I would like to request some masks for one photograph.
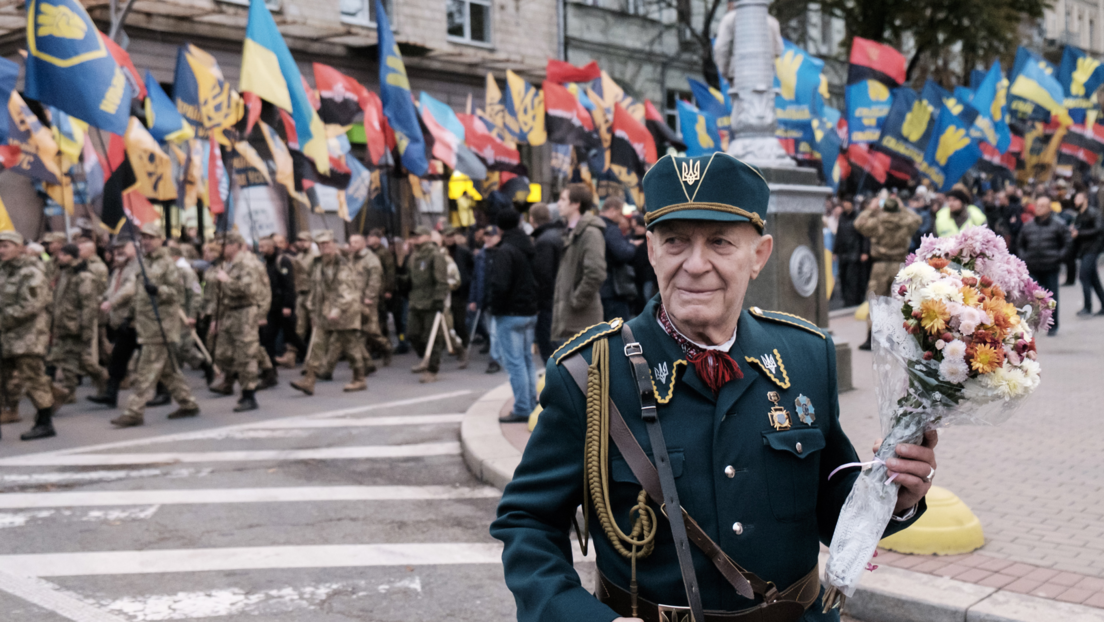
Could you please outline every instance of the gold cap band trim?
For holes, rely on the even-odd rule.
[[[763,219],[757,214],[732,205],[708,202],[699,202],[695,203],[684,203],[669,205],[653,211],[648,211],[645,215],[645,224],[649,225],[657,219],[677,211],[692,210],[701,210],[719,211],[745,217],[762,233],[765,226]]]

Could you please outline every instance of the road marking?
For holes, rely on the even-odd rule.
[[[73,454],[188,440],[193,435],[218,431],[240,430],[254,428],[263,428],[275,421],[306,420],[324,419],[332,417],[340,417],[364,413],[382,409],[412,405],[463,396],[473,392],[469,390],[458,390],[419,397],[322,412],[308,415],[298,415],[265,421],[216,427],[198,432],[184,432],[71,448],[24,455],[20,458],[72,455]],[[9,464],[7,458],[0,461],[0,466],[25,466],[22,464]]]
[[[257,450],[190,452],[161,452],[118,454],[26,455],[0,460],[0,466],[90,466],[187,463],[275,461],[359,459],[420,457],[461,454],[461,448],[459,442],[440,442],[392,446],[382,445],[287,450]]]
[[[461,412],[454,414],[441,414],[406,416],[393,416],[358,418],[354,419],[346,418],[331,418],[312,420],[290,420],[286,419],[274,420],[255,427],[267,429],[312,428],[374,427],[382,426],[426,425],[460,423],[464,416]]]
[[[103,611],[84,601],[77,596],[49,582],[22,574],[12,574],[0,572],[0,589],[44,609],[76,622],[128,622],[128,620]]]
[[[417,543],[280,546],[61,553],[6,555],[0,556],[0,572],[37,577],[122,575],[194,572],[311,568],[484,564],[501,564],[502,543]],[[593,552],[584,559],[573,545],[575,562],[594,561]]]
[[[56,508],[102,506],[208,504],[351,501],[434,500],[497,498],[501,492],[491,487],[465,488],[450,486],[314,486],[308,487],[244,488],[102,491],[27,493],[9,493],[0,495],[0,508],[13,509]],[[2,518],[6,514],[0,514],[0,526],[4,526]]]
[[[91,510],[82,515],[69,509],[51,509],[21,512],[0,512],[0,529],[23,527],[33,520],[56,517],[66,519],[78,516],[77,520],[84,522],[104,522],[117,523],[127,521],[149,520],[159,510],[159,505],[149,505],[145,507],[103,510]]]
[[[212,474],[212,469],[181,468],[168,470],[154,469],[120,470],[105,470],[74,472],[17,474],[8,474],[0,475],[0,482],[18,485],[28,486],[76,482],[113,481],[135,478],[162,477],[173,479],[192,477],[204,477]]]

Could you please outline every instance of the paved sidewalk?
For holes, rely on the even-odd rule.
[[[875,562],[884,568],[864,578],[863,587],[848,609],[862,620],[899,620],[966,619],[966,612],[985,620],[1104,620],[1104,493],[1100,473],[1104,472],[1104,415],[1096,401],[1104,397],[1099,382],[1104,379],[1104,317],[1079,318],[1074,314],[1083,305],[1079,286],[1063,288],[1059,336],[1038,338],[1044,380],[1040,388],[1008,422],[998,427],[958,427],[942,431],[938,451],[938,483],[958,495],[980,517],[987,544],[968,556],[911,556],[881,550]],[[840,396],[843,426],[862,455],[881,436],[873,394],[870,352],[853,351],[854,390]],[[464,439],[469,466],[483,464],[483,479],[500,487],[507,482],[529,436],[525,424],[498,424],[493,460],[481,462]],[[857,346],[865,337],[865,324],[848,315],[830,321],[835,340]],[[497,412],[507,412],[511,400],[508,385],[487,395],[482,402]],[[907,605],[917,617],[900,618],[900,605]],[[492,426],[484,424],[484,439]],[[958,594],[948,602],[946,593]]]

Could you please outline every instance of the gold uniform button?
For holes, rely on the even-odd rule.
[[[729,478],[733,478],[736,472],[733,466],[729,465],[724,470],[725,475]]]
[[[802,443],[798,442],[797,441],[795,448],[798,454],[800,454],[803,452],[803,448]]]
[[[732,529],[736,535],[742,535],[744,529],[742,523],[738,522],[734,522]]]

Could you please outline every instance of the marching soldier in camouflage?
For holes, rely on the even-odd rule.
[[[307,342],[311,332],[311,312],[309,307],[311,287],[310,279],[313,262],[318,255],[313,249],[313,239],[311,233],[307,231],[303,231],[298,234],[295,244],[297,252],[294,258],[294,280],[296,292],[296,332],[302,341]],[[296,358],[305,357],[307,353],[295,353]]]
[[[169,247],[169,252],[175,263],[180,273],[184,297],[181,303],[182,318],[181,331],[178,352],[178,360],[196,369],[203,369],[208,383],[213,380],[213,369],[197,346],[194,336],[196,324],[204,305],[203,291],[198,276],[188,260],[184,258],[182,249],[178,247]]]
[[[408,332],[417,353],[424,357],[426,348],[429,344],[432,330],[437,314],[443,314],[445,301],[449,294],[447,275],[447,263],[438,246],[431,241],[431,233],[426,227],[417,227],[414,233],[415,250],[408,263],[408,278],[410,282],[408,325]],[[443,319],[439,324],[432,346],[428,364],[420,363],[412,368],[412,373],[422,373],[420,383],[436,382],[445,338],[442,332],[448,329]]]
[[[314,329],[303,379],[290,383],[292,387],[309,395],[313,395],[316,380],[326,362],[327,354],[333,347],[339,358],[343,353],[352,366],[353,381],[344,387],[344,391],[358,391],[366,389],[366,367],[363,357],[364,349],[360,339],[362,300],[363,289],[359,285],[352,266],[340,253],[330,230],[317,232],[315,236],[321,255],[312,262],[310,276],[309,307],[312,313],[311,321]]]
[[[379,353],[373,354],[382,354],[384,366],[389,366],[392,360],[393,348],[389,338],[388,321],[388,309],[391,304],[395,289],[396,273],[395,257],[391,250],[383,245],[381,240],[382,232],[374,228],[367,237],[367,245],[378,258],[382,266],[380,298],[377,313],[380,332],[386,343],[386,349]]]
[[[348,258],[355,281],[355,287],[362,292],[361,336],[360,341],[367,374],[375,373],[376,368],[369,351],[368,346],[378,351],[389,345],[380,333],[377,312],[382,269],[378,259],[366,246],[364,237],[359,235],[351,235],[348,244]],[[331,376],[340,356],[340,349],[331,341],[322,377]]]
[[[167,417],[173,419],[198,416],[199,409],[177,362],[173,351],[180,333],[181,317],[180,304],[184,297],[182,281],[177,268],[164,243],[163,230],[155,223],[146,223],[140,228],[141,246],[145,257],[135,278],[135,292],[132,297],[137,338],[141,348],[130,395],[124,413],[110,422],[119,428],[143,425],[146,404],[154,394],[158,382],[162,382],[180,407]]]
[[[51,420],[55,405],[49,380],[45,373],[44,361],[49,341],[49,316],[46,312],[50,301],[50,293],[41,263],[38,259],[24,255],[24,238],[15,231],[2,231],[0,235],[0,397],[4,411],[14,411],[24,390],[37,410],[33,429],[21,435],[22,441],[56,436]]]
[[[41,243],[50,259],[44,263],[44,271],[48,284],[53,285],[57,276],[58,268],[56,258],[62,246],[68,243],[65,232],[59,232],[51,231],[42,235]]]
[[[52,342],[49,353],[48,362],[59,370],[61,377],[60,387],[55,385],[55,400],[64,403],[75,403],[75,391],[81,374],[90,376],[98,393],[104,390],[108,372],[100,365],[97,349],[98,339],[99,293],[101,289],[98,279],[89,268],[87,261],[80,258],[80,248],[69,243],[63,247],[55,258],[59,269],[57,283],[53,291],[52,328]]]
[[[214,278],[221,292],[221,314],[212,324],[211,331],[219,335],[218,349],[229,353],[230,365],[222,369],[231,388],[235,374],[242,390],[241,397],[233,410],[239,412],[258,409],[255,394],[258,378],[258,355],[259,345],[258,322],[261,317],[258,302],[258,291],[263,288],[267,293],[267,275],[257,259],[245,246],[244,240],[240,234],[230,232],[223,237],[223,255],[225,262],[214,271]]]
[[[867,208],[855,219],[854,226],[858,232],[870,239],[872,267],[868,287],[868,296],[889,296],[893,280],[907,256],[911,241],[922,222],[921,217],[908,209],[901,209],[898,199],[890,197],[885,200],[884,206],[880,207],[876,199],[870,201]],[[859,348],[865,350],[870,350],[869,319],[868,322],[868,338]]]
[[[77,242],[80,255],[79,259],[86,262],[88,271],[93,275],[97,288],[96,292],[98,300],[102,296],[108,285],[110,272],[108,268],[101,258],[96,253],[97,249],[96,244],[92,239],[83,238]]]
[[[109,278],[109,284],[100,307],[101,313],[106,314],[106,326],[112,337],[112,348],[107,367],[108,377],[105,389],[101,394],[87,397],[90,402],[114,408],[117,406],[118,391],[126,375],[129,361],[137,347],[135,330],[133,324],[133,297],[135,293],[136,276],[139,272],[135,242],[124,239],[117,239],[115,243],[115,270]]]

